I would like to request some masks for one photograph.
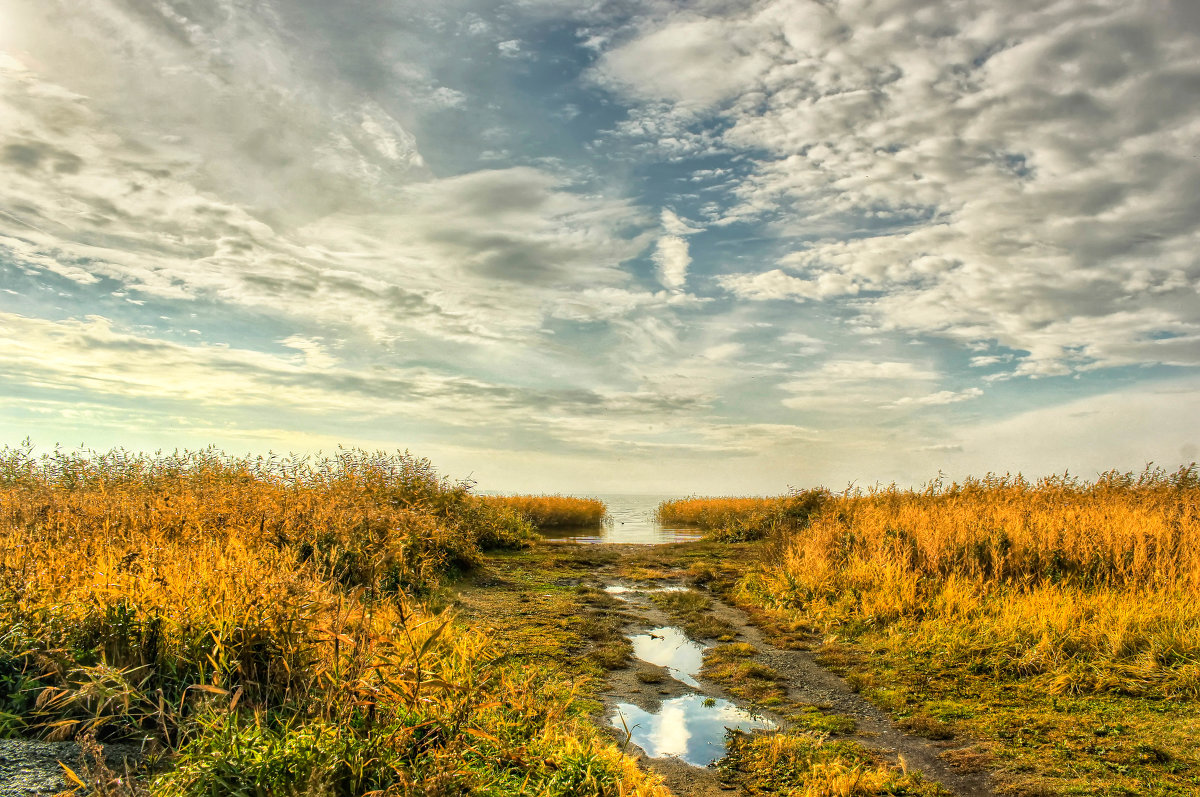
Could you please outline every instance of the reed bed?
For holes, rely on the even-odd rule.
[[[106,785],[107,793],[182,795],[245,794],[663,794],[662,790],[581,718],[572,686],[498,655],[496,640],[460,626],[425,603],[445,574],[473,567],[487,548],[524,545],[534,534],[525,519],[437,476],[426,459],[349,450],[320,461],[230,458],[211,450],[153,457],[123,453],[36,456],[24,447],[0,453],[0,733],[142,742],[156,775],[150,786]]]
[[[663,501],[656,510],[656,520],[665,525],[693,526],[709,533],[710,537],[724,541],[747,541],[784,533],[804,526],[812,514],[819,509],[828,495],[825,490],[797,490],[781,497],[759,497],[691,498]]]
[[[993,476],[916,491],[890,487],[835,495],[819,491],[819,505],[800,523],[771,526],[782,547],[781,562],[748,578],[743,587],[761,605],[788,610],[814,630],[829,633],[853,627],[889,628],[894,642],[910,651],[945,656],[948,651],[998,674],[1039,678],[1049,692],[1063,694],[1108,692],[1190,699],[1200,696],[1200,479],[1194,466],[1172,473],[1152,469],[1140,474],[1110,472],[1091,483],[1064,476],[1029,481],[1019,476]],[[715,518],[726,534],[782,512],[797,496],[776,498],[776,509],[739,500],[689,508],[693,517]],[[742,517],[728,510],[745,505]]]
[[[813,644],[822,660],[847,674],[849,682],[915,732],[980,740],[975,753],[1012,794],[1181,794],[1194,792],[1200,768],[1194,745],[1194,716],[1200,696],[1200,478],[1194,465],[1175,472],[1106,473],[1090,483],[1065,476],[1030,481],[1018,476],[993,476],[913,491],[891,487],[822,495],[818,507],[802,522],[776,522],[792,495],[777,499],[777,507],[750,505],[745,515],[719,516],[718,536],[744,538],[747,529],[771,536],[766,562],[728,582],[729,595],[784,637]]]
[[[526,519],[539,529],[562,528],[585,528],[600,526],[607,512],[606,505],[598,499],[573,497],[558,495],[513,495],[511,496],[489,496],[482,499],[492,505],[514,511]]]

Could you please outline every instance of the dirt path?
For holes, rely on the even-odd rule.
[[[47,797],[72,791],[60,762],[82,773],[86,771],[80,746],[73,742],[52,742],[18,739],[0,739],[0,797]],[[126,760],[135,760],[141,757],[136,745],[114,744],[103,747],[107,766],[115,772],[124,772]]]
[[[819,737],[859,744],[877,758],[935,781],[959,797],[979,797],[994,794],[987,773],[956,768],[950,762],[970,759],[968,743],[961,740],[934,741],[905,733],[805,650],[784,649],[776,645],[742,612],[706,590],[687,584],[687,565],[737,555],[727,548],[716,551],[700,543],[676,546],[549,545],[491,560],[488,573],[458,593],[457,604],[468,618],[544,660],[556,660],[565,671],[582,671],[583,662],[599,663],[605,679],[597,722],[647,767],[661,774],[675,795],[745,794],[740,772],[685,763],[678,756],[689,736],[715,730],[666,725],[709,705],[722,716],[746,716],[744,709],[786,731],[815,733]],[[630,639],[658,644],[653,636],[683,635],[705,647],[706,668],[723,646],[745,656],[742,672],[769,672],[771,697],[764,700],[756,685],[723,678],[718,670],[687,674],[631,656]],[[723,756],[723,727],[716,721],[716,755]],[[646,739],[647,726],[659,737]],[[689,653],[694,666],[700,653]]]
[[[884,758],[909,770],[918,770],[961,797],[985,797],[993,793],[986,773],[964,773],[949,765],[941,754],[967,746],[962,742],[936,742],[903,733],[880,711],[850,689],[843,679],[819,665],[809,651],[784,650],[772,645],[741,611],[706,593],[711,602],[710,613],[733,629],[733,637],[756,648],[755,660],[784,675],[789,700],[854,720],[854,731],[843,736],[881,754]],[[641,682],[642,672],[664,669],[637,660],[630,668],[613,672],[605,693],[606,717],[613,716],[618,703],[631,702],[653,712],[664,699],[692,692],[745,705],[714,681],[701,675],[695,688],[668,676],[651,690]],[[712,769],[699,769],[667,759],[646,759],[647,764],[663,774],[676,795],[727,793],[734,785],[721,782]],[[621,595],[645,617],[645,623],[628,623],[625,628],[627,634],[645,633],[646,628],[671,625],[672,618],[649,599],[655,591],[637,591],[637,585],[623,584],[632,590]],[[789,723],[783,716],[760,708],[761,712],[785,729]],[[665,587],[685,588],[684,583],[657,581],[648,589],[657,591]],[[602,588],[612,583],[597,583]]]

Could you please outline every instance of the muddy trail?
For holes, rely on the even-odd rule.
[[[806,650],[777,646],[746,614],[688,576],[687,564],[701,560],[703,545],[677,545],[650,552],[641,546],[541,546],[541,552],[495,562],[487,575],[458,594],[459,609],[541,656],[560,656],[566,668],[575,660],[599,665],[603,672],[596,721],[645,767],[660,773],[675,795],[757,794],[774,791],[726,760],[731,736],[796,733],[856,747],[879,765],[894,767],[925,783],[923,794],[950,794],[971,797],[994,794],[988,773],[972,765],[971,743],[961,739],[936,741],[906,733]]]
[[[662,665],[638,656],[639,641],[647,638],[661,650],[699,651],[719,644],[713,639],[676,638],[683,631],[672,625],[672,616],[651,600],[665,587],[680,587],[679,596],[697,593],[681,584],[618,584],[624,597],[646,619],[625,625],[635,647],[635,659],[630,667],[612,672],[604,694],[606,719],[621,740],[627,737],[641,748],[646,764],[662,773],[676,794],[724,794],[737,785],[722,778],[711,765],[724,754],[724,731],[721,721],[739,728],[783,729],[793,724],[785,713],[737,698],[719,682],[704,675],[701,667],[681,673],[678,668]],[[744,613],[707,594],[710,614],[732,630],[722,634],[754,648],[746,663],[766,665],[766,671],[781,674],[788,708],[813,709],[845,731],[836,735],[859,743],[895,764],[921,772],[957,795],[972,797],[992,794],[985,774],[960,772],[941,757],[944,752],[962,747],[963,743],[936,742],[903,733],[881,712],[849,688],[844,680],[818,664],[809,651],[785,650],[770,644]],[[685,760],[687,747],[672,746],[672,737],[687,737],[694,742],[696,733],[708,731],[706,755]],[[636,718],[654,723],[641,733],[616,726],[632,712],[621,707],[631,704],[642,711]],[[680,700],[700,703],[700,711],[685,712],[678,709]],[[704,701],[714,702],[707,715],[703,710]],[[720,729],[712,736],[713,719]]]

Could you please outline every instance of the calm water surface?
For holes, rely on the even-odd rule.
[[[744,710],[726,700],[709,698],[695,693],[662,701],[658,711],[651,713],[629,703],[620,703],[608,720],[613,727],[629,731],[631,741],[645,751],[650,758],[676,757],[693,766],[705,767],[726,755],[725,739],[728,728],[746,731],[775,728],[774,723]]]
[[[695,677],[701,670],[705,646],[688,638],[682,629],[668,626],[650,629],[644,633],[628,637],[633,645],[633,655],[639,659],[666,668],[673,678],[689,686],[700,687]]]
[[[550,530],[542,533],[546,538],[588,543],[658,544],[698,540],[701,535],[696,529],[668,527],[658,523],[654,517],[655,510],[662,501],[679,497],[666,495],[632,495],[603,494],[586,496],[597,498],[605,502],[608,510],[608,518],[603,527],[577,530],[564,529]]]
[[[652,758],[675,757],[698,768],[707,766],[725,755],[728,729],[747,731],[772,729],[776,727],[771,720],[743,709],[729,701],[706,695],[698,679],[703,663],[705,645],[689,638],[682,629],[672,626],[658,626],[629,636],[635,658],[666,668],[674,680],[701,691],[663,700],[656,704],[655,710],[647,710],[628,702],[619,702],[607,718],[611,725],[629,734],[629,739]],[[627,601],[631,595],[645,595],[678,587],[668,587],[618,583],[606,585],[606,591]]]

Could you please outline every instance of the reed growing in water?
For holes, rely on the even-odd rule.
[[[599,526],[605,517],[607,509],[604,503],[598,499],[573,497],[558,495],[513,495],[511,496],[486,496],[483,500],[491,505],[515,511],[539,529],[564,528],[583,528]]]

